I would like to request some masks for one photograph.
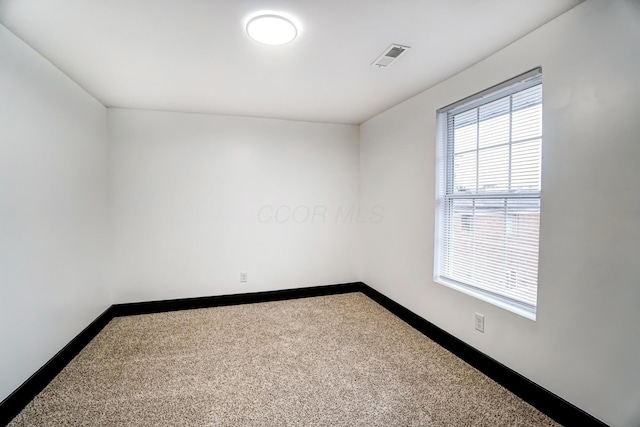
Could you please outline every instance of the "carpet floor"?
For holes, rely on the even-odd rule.
[[[352,294],[114,318],[85,348],[9,425],[13,427],[25,426],[385,426],[559,426],[555,422],[412,328],[363,294]]]

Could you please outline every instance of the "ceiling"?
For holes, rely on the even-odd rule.
[[[213,113],[356,124],[466,68],[578,4],[579,0],[184,0],[0,0],[0,22],[49,60],[106,106],[158,110]],[[244,22],[249,15],[260,10],[280,11],[293,15],[301,25],[298,39],[287,45],[277,47],[260,45],[246,36]],[[392,42],[413,47],[389,68],[381,69],[370,65]]]

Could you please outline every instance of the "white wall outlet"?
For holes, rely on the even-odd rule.
[[[241,272],[240,275],[240,283],[247,283],[248,279],[248,275],[247,272]]]
[[[484,333],[485,316],[481,314],[477,313],[475,313],[475,329],[480,332]]]

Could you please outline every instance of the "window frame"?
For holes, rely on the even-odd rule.
[[[537,302],[532,305],[490,291],[476,286],[447,278],[441,274],[441,265],[443,245],[445,230],[445,224],[453,224],[443,220],[443,215],[454,215],[447,210],[447,206],[456,196],[452,193],[453,184],[453,174],[448,173],[453,167],[453,136],[448,132],[449,116],[463,113],[502,98],[542,84],[542,69],[539,67],[437,110],[437,127],[436,144],[437,148],[436,163],[436,192],[437,198],[436,202],[434,263],[433,278],[435,282],[512,312],[532,320],[536,320]],[[541,200],[541,187],[535,192],[513,193],[508,191],[504,193],[484,193],[478,192],[468,197],[459,197],[469,199],[486,197],[505,199],[505,203],[509,200],[525,198]],[[539,254],[540,242],[538,241],[537,273],[539,278]],[[536,297],[539,289],[539,280],[536,278]],[[542,145],[545,137],[541,133],[540,137]],[[542,107],[541,114],[543,114],[544,108],[542,100]],[[512,179],[510,170],[508,179]],[[509,114],[514,114],[511,109]]]

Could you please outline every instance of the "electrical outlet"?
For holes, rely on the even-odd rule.
[[[240,283],[247,283],[248,279],[248,275],[247,272],[241,272],[240,275]]]
[[[475,329],[480,332],[484,333],[484,327],[485,319],[484,315],[477,313],[475,313]]]

